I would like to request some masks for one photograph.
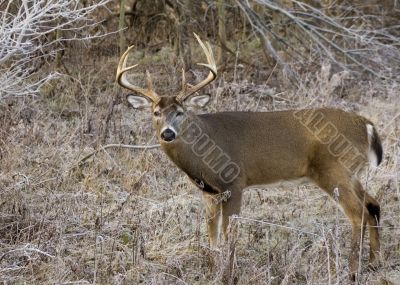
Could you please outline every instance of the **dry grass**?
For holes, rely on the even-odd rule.
[[[103,143],[125,143],[143,145],[155,142],[149,112],[129,110],[121,95],[121,90],[113,87],[114,73],[117,58],[99,57],[96,63],[98,70],[89,72],[90,68],[71,71],[70,75],[44,90],[42,96],[23,100],[11,100],[0,106],[1,131],[0,146],[0,280],[7,284],[218,284],[225,264],[225,250],[213,251],[208,247],[200,193],[159,149],[145,150],[109,149],[99,153],[83,166],[74,168],[79,159]],[[246,190],[241,216],[234,221],[239,230],[233,239],[236,243],[235,280],[238,284],[346,284],[351,226],[325,194],[312,185],[288,184]],[[361,284],[399,284],[400,276],[400,184],[399,180],[400,162],[400,94],[398,85],[379,81],[354,82],[341,73],[331,77],[329,65],[316,74],[312,74],[300,89],[271,87],[267,84],[252,84],[245,80],[248,71],[240,67],[236,71],[237,82],[219,80],[210,90],[216,96],[209,111],[238,110],[276,110],[309,106],[333,106],[355,111],[373,120],[381,132],[385,153],[384,163],[378,168],[370,171],[367,184],[368,191],[380,201],[382,208],[382,242],[383,266],[374,273],[366,268],[368,238],[364,246]],[[158,86],[177,80],[168,75],[168,68],[160,63],[157,75]]]

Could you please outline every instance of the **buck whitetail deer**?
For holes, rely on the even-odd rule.
[[[222,222],[222,229],[226,239],[229,217],[240,212],[243,189],[255,185],[264,185],[283,180],[308,178],[325,191],[333,200],[337,201],[352,225],[351,251],[349,259],[350,272],[354,279],[359,265],[359,252],[366,226],[368,223],[370,235],[370,264],[376,263],[379,257],[380,247],[378,227],[380,215],[380,207],[377,201],[364,190],[356,175],[368,162],[378,165],[382,159],[382,146],[374,125],[368,120],[355,114],[335,109],[307,109],[295,111],[255,112],[227,112],[197,115],[186,109],[187,105],[204,107],[209,102],[210,96],[195,93],[216,79],[217,71],[210,43],[205,44],[195,35],[208,60],[208,64],[200,64],[208,69],[209,73],[206,79],[194,86],[186,83],[184,71],[182,75],[182,89],[179,93],[168,96],[160,96],[153,90],[150,76],[147,71],[147,90],[129,83],[126,73],[138,65],[127,67],[127,58],[132,46],[122,55],[118,67],[116,79],[120,85],[137,93],[128,95],[127,99],[134,108],[150,107],[153,114],[153,124],[162,149],[168,156],[203,192],[206,208],[209,243],[215,247],[218,239],[220,218]],[[227,199],[215,204],[215,198],[222,193],[228,193]]]

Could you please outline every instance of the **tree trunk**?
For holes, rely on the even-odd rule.
[[[217,50],[217,61],[218,65],[219,65],[225,61],[224,47],[226,47],[226,28],[225,30],[226,23],[225,19],[226,21],[225,15],[226,15],[225,11],[224,0],[219,0],[217,1],[218,13],[218,34],[219,46]]]
[[[182,4],[177,3],[176,9],[179,17],[179,21],[177,24],[177,40],[175,48],[176,48],[176,54],[178,58],[182,61],[184,69],[187,70],[191,68],[191,52],[189,32],[190,28],[190,20],[192,9],[192,0],[184,0]]]
[[[119,48],[120,56],[122,55],[125,50],[125,38],[123,30],[125,26],[125,0],[120,0],[120,11],[118,28],[119,30]]]

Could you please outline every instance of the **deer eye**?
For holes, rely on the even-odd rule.
[[[161,116],[161,115],[160,111],[154,111],[153,115],[157,117]]]
[[[176,114],[176,117],[184,115],[184,113],[180,111],[179,110]]]

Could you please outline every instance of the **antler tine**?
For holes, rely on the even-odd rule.
[[[135,46],[130,46],[123,54],[120,59],[117,69],[116,80],[119,85],[142,95],[150,99],[155,103],[158,103],[160,99],[153,89],[153,88],[149,72],[146,72],[147,82],[147,89],[141,88],[129,82],[127,78],[127,72],[139,65],[137,64],[127,67],[126,66],[128,57],[130,50]]]
[[[181,92],[177,95],[177,101],[182,102],[189,96],[203,88],[207,85],[211,83],[216,78],[217,74],[217,68],[212,49],[210,43],[206,41],[206,45],[202,42],[200,38],[194,32],[194,35],[199,43],[202,49],[206,56],[208,63],[198,63],[196,64],[201,65],[209,69],[210,71],[206,79],[194,86],[187,84],[185,78],[184,69],[182,75],[182,88]]]

